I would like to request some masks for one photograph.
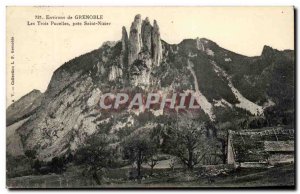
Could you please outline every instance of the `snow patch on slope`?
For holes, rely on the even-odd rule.
[[[214,67],[215,72],[220,76],[222,76],[227,79],[228,83],[228,85],[231,89],[236,98],[238,99],[240,103],[236,104],[236,106],[247,110],[252,114],[255,115],[262,115],[263,113],[263,108],[260,106],[252,102],[247,99],[233,86],[230,76],[223,70],[213,61],[211,63]]]
[[[188,61],[188,65],[187,67],[190,71],[194,79],[195,90],[194,95],[197,102],[201,107],[202,110],[209,116],[210,120],[214,120],[215,119],[215,115],[213,113],[213,109],[212,111],[213,106],[212,105],[201,92],[200,92],[196,75],[193,69],[193,65],[191,61],[189,59]]]

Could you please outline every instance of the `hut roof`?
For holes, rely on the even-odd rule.
[[[283,152],[287,152],[294,151],[294,141],[264,141],[264,145],[265,151],[272,151]]]

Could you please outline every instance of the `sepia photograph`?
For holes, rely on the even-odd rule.
[[[295,135],[296,125],[295,111],[296,107],[295,10],[294,6],[243,6],[237,7],[227,6],[203,7],[199,6],[179,7],[163,6],[147,7],[46,6],[6,6],[6,188],[11,189],[101,189],[105,188],[132,189],[138,188],[147,189],[258,189],[296,189],[296,139]]]

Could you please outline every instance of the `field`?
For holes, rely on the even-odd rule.
[[[53,174],[33,176],[26,176],[7,179],[7,184],[8,188],[12,187],[17,188],[177,188],[181,188],[188,187],[193,188],[197,187],[202,188],[220,188],[227,187],[231,188],[256,187],[287,187],[291,189],[295,187],[294,185],[295,175],[294,164],[289,164],[285,165],[279,166],[273,168],[263,169],[238,169],[229,173],[225,173],[215,176],[213,175],[201,174],[201,169],[196,169],[192,172],[181,169],[154,169],[152,175],[150,175],[150,169],[143,168],[143,178],[140,184],[137,180],[129,180],[128,175],[129,169],[127,168],[107,170],[101,182],[101,185],[97,185],[91,177],[83,177],[79,168],[77,167],[72,167],[62,174]]]

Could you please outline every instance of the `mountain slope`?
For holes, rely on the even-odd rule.
[[[212,41],[205,39],[187,39],[176,45],[171,45],[161,40],[157,21],[152,26],[148,19],[142,20],[139,14],[134,19],[129,34],[123,26],[121,40],[117,42],[107,42],[97,49],[65,63],[55,71],[45,93],[31,108],[27,108],[31,101],[23,100],[9,107],[7,115],[9,123],[13,123],[26,116],[31,115],[15,132],[19,135],[24,150],[37,150],[38,158],[42,160],[49,160],[54,157],[73,153],[80,145],[84,144],[86,138],[96,133],[107,133],[112,145],[116,145],[136,130],[158,122],[158,115],[167,113],[159,110],[157,114],[150,112],[118,111],[104,111],[99,109],[99,99],[102,94],[109,92],[125,91],[130,93],[158,91],[164,93],[169,93],[181,91],[197,95],[196,99],[202,108],[198,112],[203,121],[218,123],[224,123],[223,115],[234,115],[237,120],[255,116],[263,117],[268,106],[279,107],[282,112],[291,111],[293,106],[294,98],[294,58],[293,51],[278,51],[266,46],[261,56],[253,57],[248,57],[237,54],[222,48]],[[20,108],[25,112],[19,115]]]
[[[6,125],[8,126],[33,114],[34,114],[35,110],[40,106],[43,96],[43,95],[40,91],[36,90],[33,90],[9,106],[6,111],[7,117],[6,121]]]

